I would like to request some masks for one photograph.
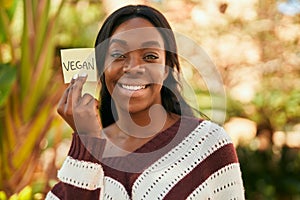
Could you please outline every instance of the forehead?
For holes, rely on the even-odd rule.
[[[161,48],[165,47],[164,46],[164,42],[162,37],[160,33],[156,27],[151,24],[148,20],[138,17],[137,18],[133,18],[126,21],[119,25],[113,33],[110,39],[111,43],[113,41],[125,41],[127,45],[131,46],[133,49],[135,46],[138,48],[143,44],[147,43],[152,44],[158,43]]]

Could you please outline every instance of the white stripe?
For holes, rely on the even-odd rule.
[[[45,200],[59,200],[59,198],[54,194],[50,191],[49,191],[46,196]]]
[[[116,180],[110,177],[105,176],[104,180],[105,190],[104,195],[104,199],[111,200],[130,200],[130,198],[126,190],[122,184]]]
[[[210,199],[234,199],[238,200],[240,199],[244,199],[243,187],[239,165],[238,163],[233,163],[231,164],[226,166],[219,170],[213,174],[204,182],[199,186],[188,196],[187,200]]]
[[[99,164],[75,159],[69,156],[68,156],[64,162],[61,168],[58,172],[58,176],[59,180],[63,182],[83,189],[92,190],[98,189],[102,187],[103,187],[103,183],[104,173],[101,165]]]
[[[168,192],[175,185],[196,166],[212,153],[221,147],[231,142],[229,137],[220,126],[217,125],[208,121],[204,121],[178,145],[167,154],[161,158],[141,174],[135,182],[132,189],[132,195],[134,199],[162,199]]]
[[[223,170],[225,169],[219,170],[220,173],[216,175],[216,176],[212,178],[212,185],[217,186],[219,186],[214,188],[214,194],[213,199],[230,199],[243,200],[245,199],[243,190],[244,192],[243,183],[241,177],[241,173],[238,162],[228,167],[228,171]]]

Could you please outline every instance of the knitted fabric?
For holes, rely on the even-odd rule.
[[[223,128],[209,121],[202,121],[192,118],[183,117],[166,130],[159,133],[152,139],[131,154],[122,157],[106,158],[102,158],[102,154],[105,146],[105,140],[86,136],[78,136],[78,134],[74,134],[70,151],[58,174],[59,183],[52,188],[47,195],[46,199],[74,199],[147,200],[216,199],[233,200],[244,199],[244,192],[239,163],[235,150],[230,138],[225,132]]]

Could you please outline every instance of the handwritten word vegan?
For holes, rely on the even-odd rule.
[[[95,69],[95,65],[94,58],[92,58],[91,61],[84,61],[84,62],[77,60],[79,61],[67,61],[67,63],[64,62],[62,63],[64,68],[68,71],[71,70],[71,71],[83,69],[89,70],[93,70]]]

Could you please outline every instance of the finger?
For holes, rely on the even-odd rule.
[[[87,107],[91,107],[92,109],[92,106],[94,110],[95,108],[95,114],[101,128],[102,128],[102,124],[99,112],[99,107],[98,109],[99,104],[98,100],[92,97],[91,101],[88,102]]]
[[[72,87],[73,91],[71,92],[73,92],[72,97],[72,106],[77,105],[77,104],[80,100],[82,93],[83,84],[86,82],[87,78],[87,74],[85,73],[84,73],[80,75],[79,76],[75,81],[75,82]]]
[[[73,84],[74,84],[75,80],[78,78],[78,74],[74,74],[72,78],[70,83]]]
[[[67,88],[66,89],[63,94],[59,101],[58,106],[58,110],[57,108],[58,111],[62,109],[65,105],[69,91],[69,87]]]
[[[74,74],[70,82],[69,89],[68,91],[70,91],[75,82],[78,77],[78,74]],[[70,95],[66,96],[68,97],[67,100],[70,98]],[[67,102],[68,101],[64,102],[67,103]]]
[[[76,79],[78,78],[78,74],[75,74],[72,78],[68,87],[63,95],[62,99],[61,106],[63,106],[63,110],[62,110],[63,112],[68,114],[72,105],[72,100],[71,96],[72,92],[70,92],[72,89],[73,84],[74,84]]]
[[[86,93],[85,93],[81,99],[81,102],[79,102],[83,105],[86,105],[92,102],[94,102],[94,96],[93,98],[90,94]]]
[[[73,104],[72,98],[73,94],[73,87],[70,87],[68,94],[67,101],[65,105],[65,109],[64,111],[66,115],[71,115],[74,113],[72,112],[73,108],[72,106]]]
[[[59,105],[64,105],[66,103],[68,94],[69,92],[69,90],[71,86],[71,84],[69,84],[69,85],[65,90],[61,98],[60,97]]]
[[[59,105],[62,105],[67,103],[67,99],[70,88],[71,88],[78,76],[76,73],[72,78],[69,85],[68,86],[64,92],[59,102]]]
[[[58,103],[57,111],[59,114],[63,114],[65,111],[65,107],[68,101],[69,92],[72,86],[72,81],[67,88],[65,90],[63,94]]]

